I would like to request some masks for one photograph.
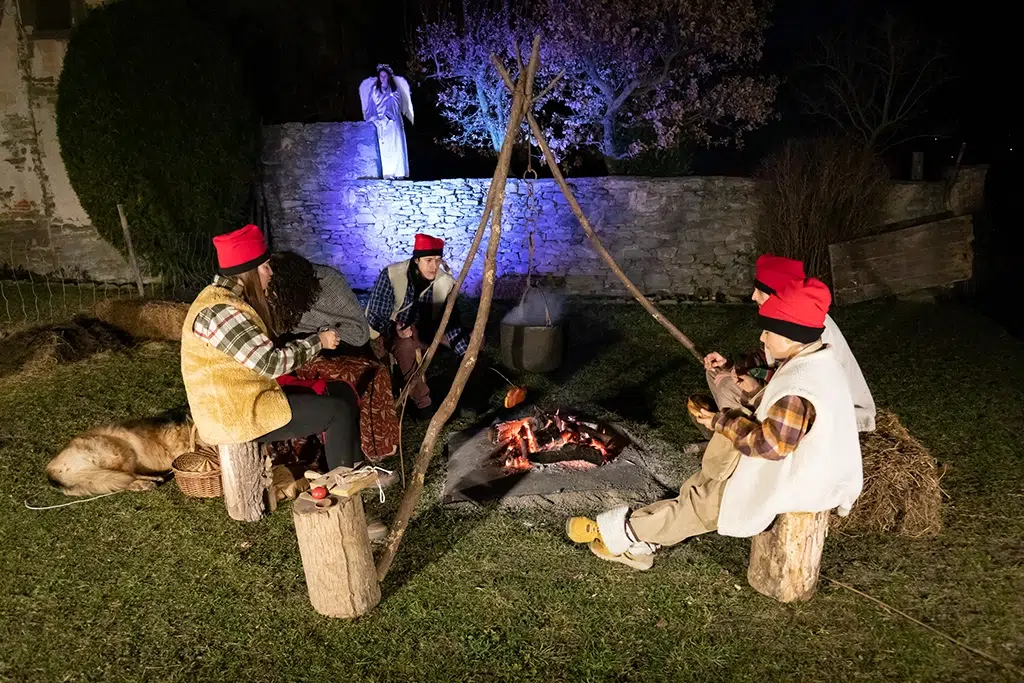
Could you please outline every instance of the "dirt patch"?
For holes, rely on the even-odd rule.
[[[102,352],[124,349],[133,345],[133,338],[124,331],[97,319],[79,316],[65,323],[35,327],[12,334],[0,341],[0,378],[19,373],[23,374],[44,371],[60,364],[79,361]]]

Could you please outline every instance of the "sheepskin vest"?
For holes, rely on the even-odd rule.
[[[408,287],[408,271],[411,264],[411,259],[390,264],[386,270],[394,292],[394,302],[391,320],[396,321],[404,303]],[[442,314],[448,294],[454,289],[455,281],[448,273],[439,269],[430,287],[432,294],[432,304],[434,311],[434,319],[439,320]],[[375,339],[380,336],[379,332],[370,327],[370,339]]]
[[[822,335],[822,341],[835,351],[836,357],[843,370],[849,386],[854,404],[859,432],[872,432],[875,428],[876,407],[872,395],[857,361],[844,337],[835,322],[830,316],[826,316],[825,323],[825,329]]]
[[[194,321],[201,311],[218,304],[231,305],[252,321],[266,334],[267,328],[254,309],[241,298],[221,286],[210,285],[200,292],[188,311],[182,330],[181,353],[182,375],[192,416],[200,437],[209,444],[231,444],[251,441],[285,425],[291,420],[291,411],[284,392],[274,379],[260,375],[193,333]]]
[[[794,452],[778,461],[742,455],[734,472],[726,482],[718,520],[718,532],[725,536],[750,537],[768,528],[776,515],[789,512],[818,512],[837,508],[840,515],[845,517],[861,492],[863,481],[860,447],[855,412],[844,372],[832,348],[826,346],[817,351],[790,359],[774,375],[766,387],[756,414],[758,420],[763,421],[772,405],[786,395],[799,395],[814,405],[815,417],[811,429],[804,435]]]

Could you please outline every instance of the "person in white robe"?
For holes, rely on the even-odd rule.
[[[395,75],[391,67],[386,64],[377,64],[377,77],[364,79],[360,86],[360,99],[365,120],[374,124],[377,134],[381,173],[384,179],[401,179],[409,176],[408,156],[403,116],[412,124],[414,119],[410,88],[406,79]]]

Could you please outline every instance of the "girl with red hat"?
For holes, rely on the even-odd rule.
[[[189,309],[182,331],[181,360],[182,374],[191,412],[200,437],[209,444],[279,441],[325,433],[325,453],[329,467],[350,466],[363,459],[360,455],[357,398],[350,390],[323,397],[307,390],[284,390],[275,379],[295,370],[324,350],[338,347],[338,333],[330,329],[295,340],[279,348],[274,345],[272,317],[265,293],[273,274],[267,244],[258,226],[249,225],[214,239],[220,271],[211,284],[201,291]]]
[[[406,382],[413,382],[409,395],[422,418],[429,416],[434,410],[429,390],[423,380],[413,380],[418,366],[416,354],[427,348],[427,343],[433,339],[440,321],[447,297],[454,287],[456,281],[442,268],[444,240],[420,233],[415,235],[412,258],[391,264],[381,271],[371,291],[365,311],[370,328],[371,339],[383,338],[386,347],[395,357]],[[468,349],[468,333],[452,319],[446,330],[443,342],[461,357]]]
[[[624,505],[602,513],[594,520],[578,516],[567,521],[567,533],[574,542],[587,543],[596,556],[643,570],[653,566],[653,554],[659,547],[677,544],[690,537],[712,531],[728,536],[751,537],[767,529],[777,515],[792,512],[817,512],[835,509],[844,517],[861,493],[863,478],[857,422],[850,391],[835,351],[821,341],[831,297],[827,287],[815,278],[793,282],[769,297],[760,309],[761,341],[780,365],[763,390],[753,401],[753,416],[742,410],[700,411],[699,422],[728,441],[732,451],[723,455],[726,464],[708,461],[714,456],[709,447],[700,470],[684,483],[677,498],[661,501],[632,512]],[[709,476],[708,469],[724,472],[723,476]]]

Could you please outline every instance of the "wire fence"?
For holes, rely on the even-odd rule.
[[[115,280],[96,280],[80,270],[60,267],[59,255],[51,249],[44,249],[28,243],[9,243],[0,253],[0,328],[13,328],[60,322],[78,315],[87,314],[99,302],[114,299],[148,299],[182,301],[190,301],[211,279],[213,271],[213,258],[208,239],[181,237],[180,260],[157,269],[139,263],[142,283],[141,294],[138,279],[128,276]],[[50,268],[44,271],[40,264],[49,264]]]

